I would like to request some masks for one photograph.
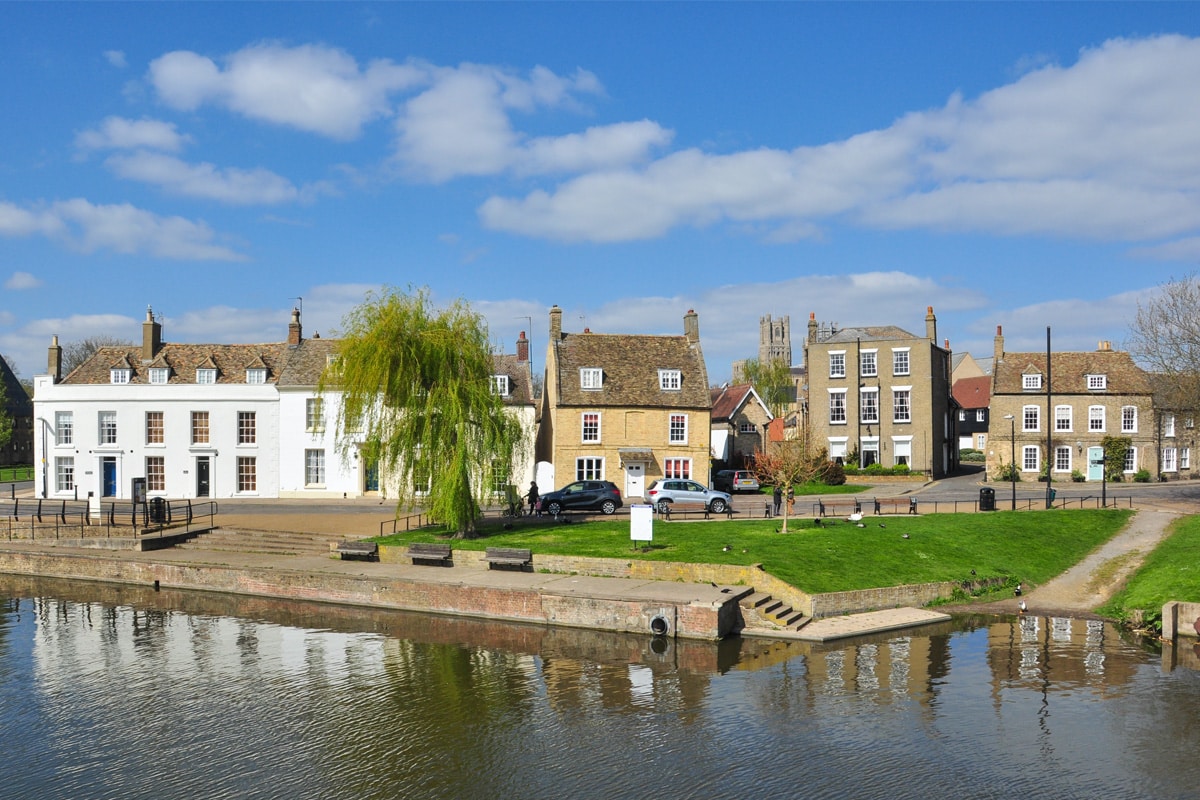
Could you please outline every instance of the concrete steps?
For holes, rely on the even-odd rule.
[[[746,627],[773,630],[799,631],[811,620],[795,609],[767,593],[756,591],[742,597],[739,601]]]
[[[327,533],[313,533],[255,530],[245,529],[235,530],[220,528],[201,534],[186,542],[176,545],[177,549],[288,555],[327,555],[330,551],[329,544],[339,538]]]

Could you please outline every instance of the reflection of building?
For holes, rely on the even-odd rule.
[[[995,691],[1014,686],[1041,690],[1049,686],[1062,693],[1085,686],[1103,694],[1118,692],[1133,679],[1140,665],[1129,659],[1110,657],[1118,650],[1119,636],[1112,624],[1101,621],[1024,615],[1011,622],[997,622],[988,627],[988,659]]]

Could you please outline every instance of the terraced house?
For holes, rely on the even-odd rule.
[[[1075,472],[1091,482],[1102,480],[1103,442],[1107,436],[1129,440],[1121,472],[1127,481],[1142,468],[1158,477],[1158,423],[1150,378],[1126,352],[1116,351],[1104,340],[1093,352],[1051,352],[1047,361],[1047,352],[1006,352],[1002,328],[996,328],[987,457],[987,475],[994,479],[1006,465],[1015,462],[1023,480],[1036,480],[1046,466],[1054,482],[1069,480]],[[1177,471],[1180,458],[1190,463],[1190,449],[1177,450],[1175,430],[1171,429],[1169,451],[1164,449],[1163,465]]]
[[[684,335],[659,335],[567,333],[562,330],[562,310],[556,305],[550,309],[549,343],[536,449],[538,483],[544,490],[582,479],[611,480],[626,498],[641,498],[649,481],[665,477],[691,478],[708,485],[710,478],[710,431],[711,407],[706,368],[700,344],[698,317],[693,310],[684,315]]]

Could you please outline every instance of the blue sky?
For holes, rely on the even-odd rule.
[[[66,342],[101,334],[137,339],[148,304],[163,319],[165,339],[180,342],[281,341],[293,306],[303,304],[305,332],[334,335],[344,313],[377,286],[428,286],[440,302],[462,297],[487,317],[495,343],[510,353],[521,329],[531,336],[536,367],[543,363],[550,305],[563,307],[565,330],[681,334],[683,313],[696,309],[711,382],[728,380],[732,360],[757,354],[759,317],[789,315],[799,336],[810,314],[843,324],[893,324],[921,333],[929,304],[953,349],[987,357],[998,324],[1010,350],[1042,350],[1051,325],[1056,349],[1092,349],[1100,339],[1122,343],[1138,301],[1167,280],[1191,273],[1200,255],[1200,10],[1195,3],[381,3],[0,3],[0,305],[0,349],[26,377],[43,372],[51,334]]]

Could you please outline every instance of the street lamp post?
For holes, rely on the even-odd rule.
[[[1010,464],[1011,498],[1011,510],[1016,511],[1016,480],[1017,476],[1015,464],[1015,417],[1012,413],[1004,416],[1004,418],[1010,421],[1010,443],[1011,447]]]

